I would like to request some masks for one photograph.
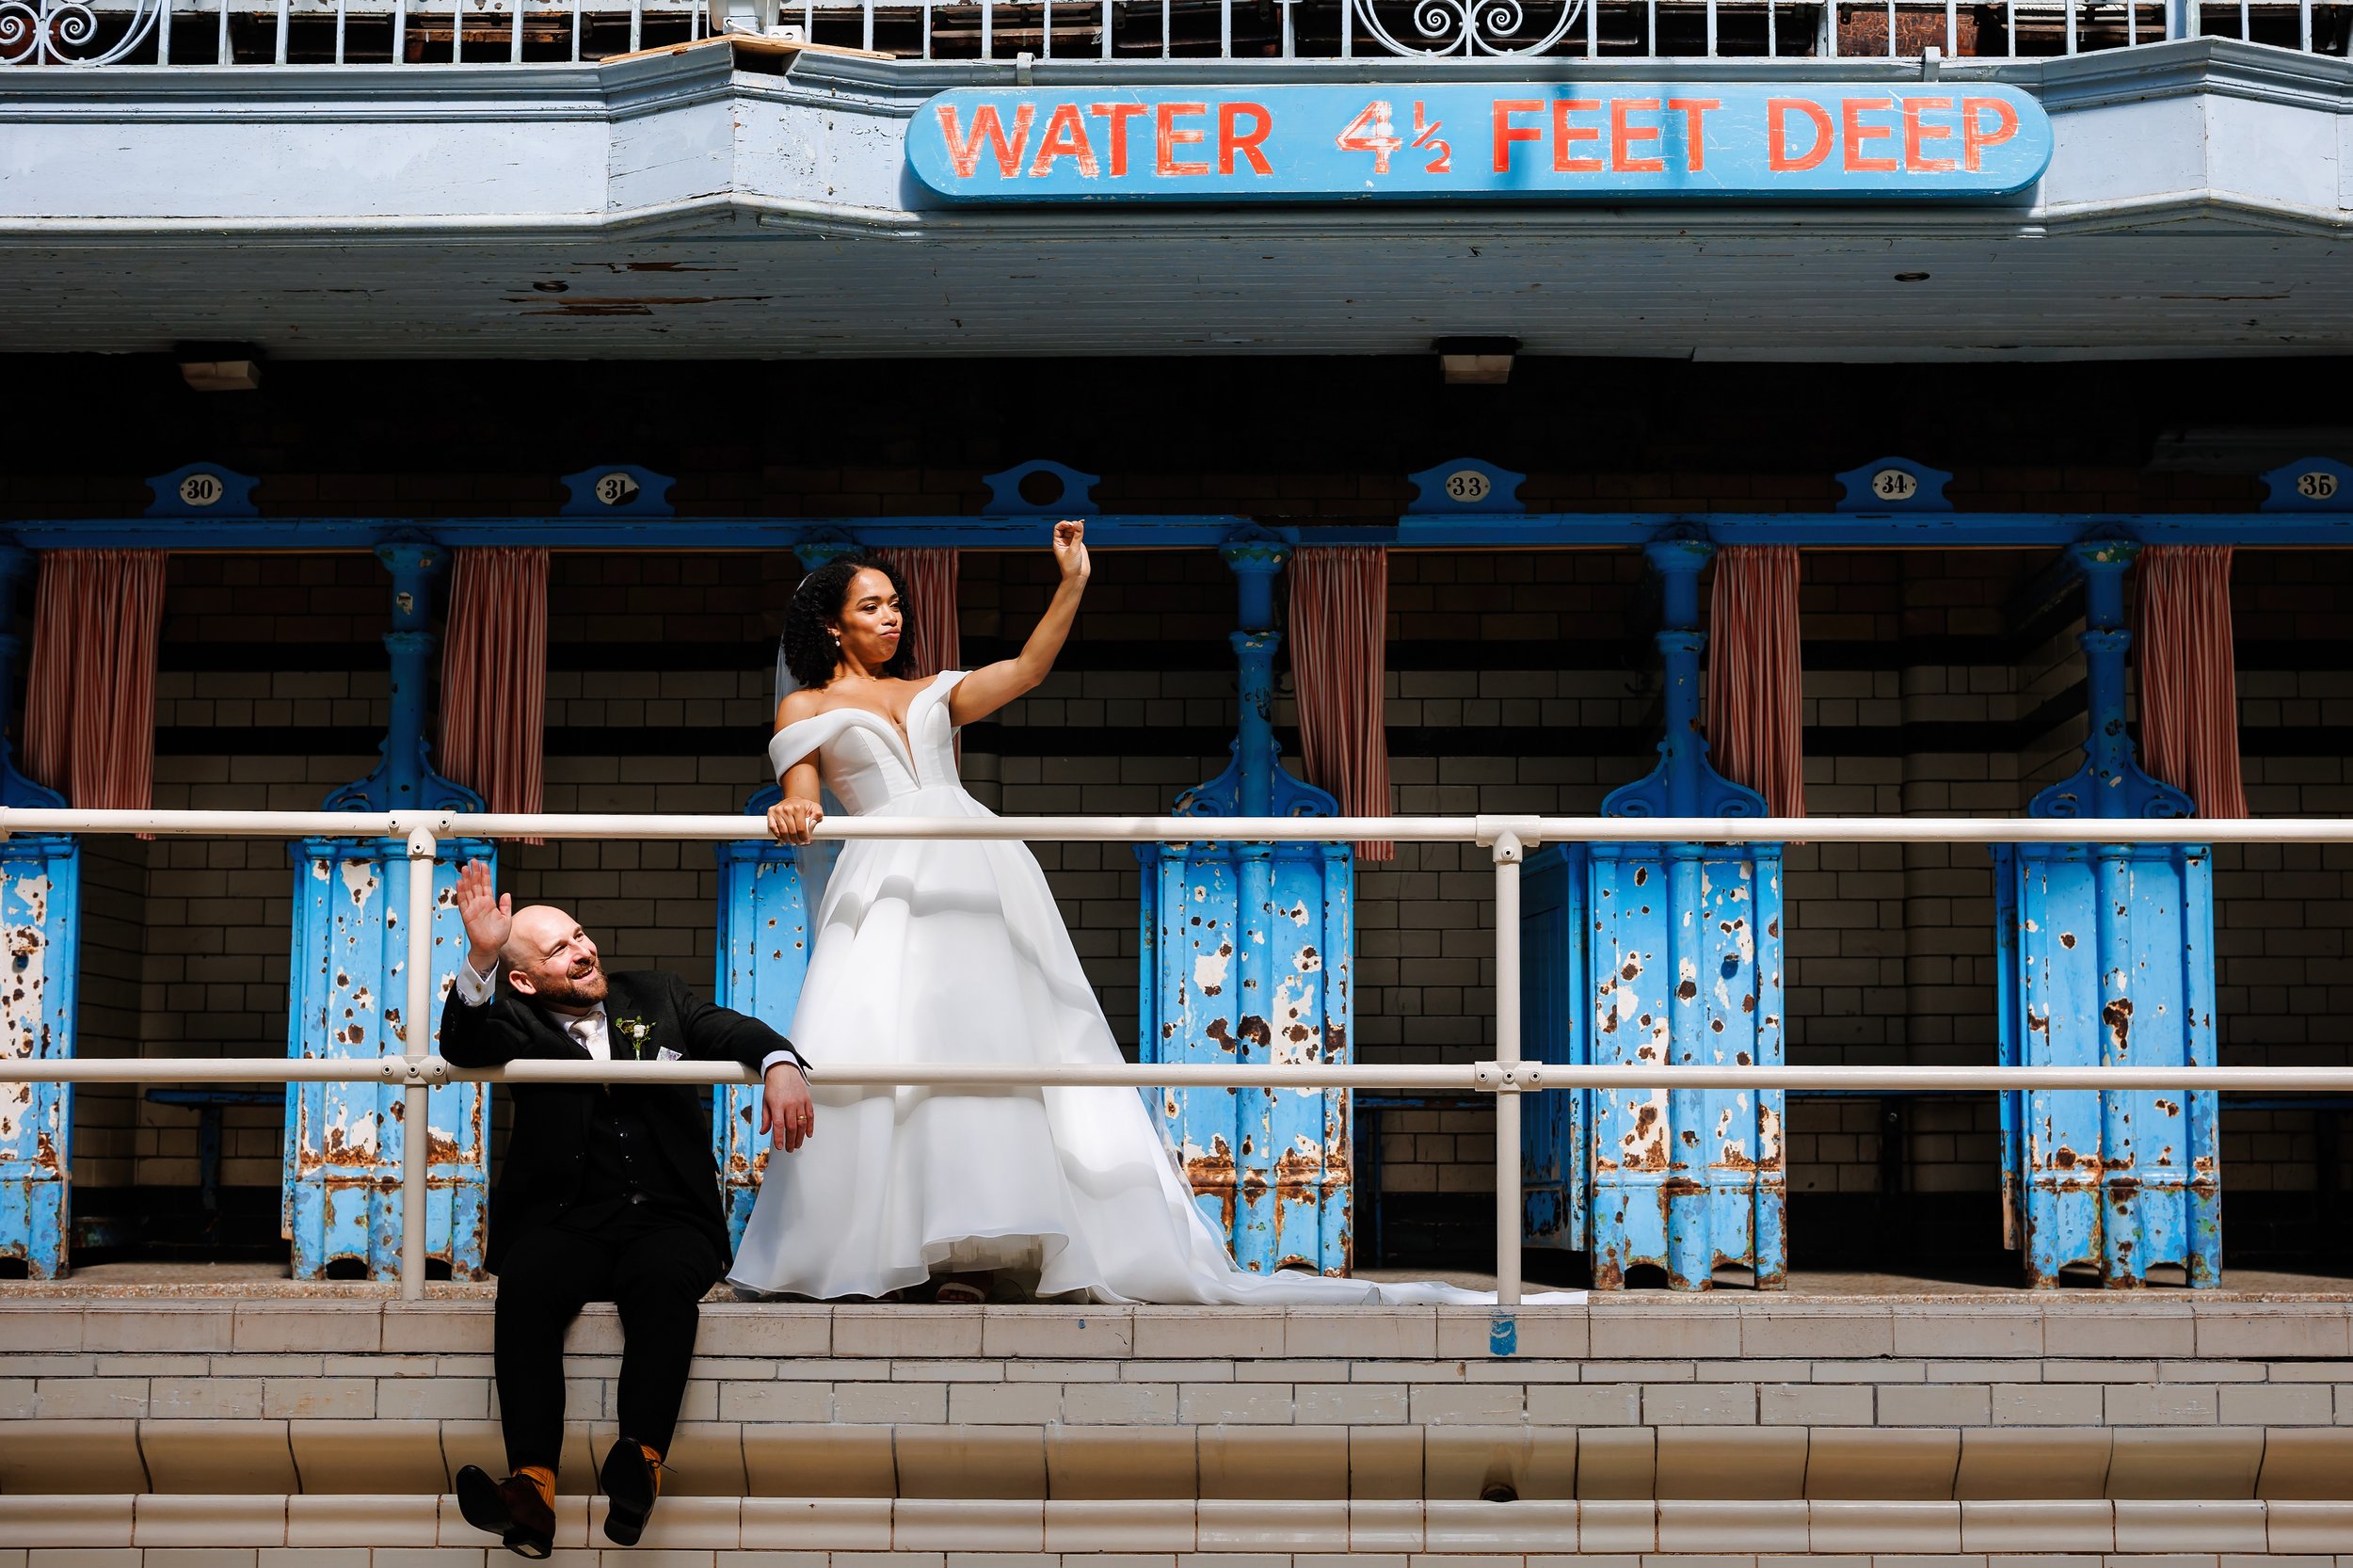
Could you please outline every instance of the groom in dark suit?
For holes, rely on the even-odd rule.
[[[711,1146],[711,1124],[690,1086],[616,1083],[512,1084],[512,1137],[490,1204],[488,1266],[499,1275],[493,1359],[510,1473],[503,1481],[470,1464],[455,1478],[462,1514],[523,1557],[546,1558],[552,1549],[553,1484],[564,1416],[563,1335],[585,1302],[616,1302],[625,1336],[616,1410],[621,1434],[599,1471],[609,1506],[604,1533],[624,1546],[637,1542],[655,1499],[691,1364],[701,1296],[723,1276],[731,1252]],[[456,895],[472,951],[443,1010],[440,1052],[456,1067],[488,1067],[520,1059],[735,1061],[763,1075],[762,1130],[787,1150],[799,1147],[814,1122],[800,1056],[784,1037],[756,1019],[698,1000],[675,974],[604,971],[595,944],[569,915],[545,904],[515,910],[478,862],[462,872]]]

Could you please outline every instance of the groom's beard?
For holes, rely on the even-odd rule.
[[[535,989],[537,999],[552,1005],[587,1010],[604,1000],[608,990],[607,977],[600,962],[584,974],[551,974],[538,978]]]

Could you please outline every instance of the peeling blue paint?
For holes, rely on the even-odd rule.
[[[0,842],[0,939],[6,943],[7,974],[0,982],[0,1055],[18,1060],[72,1058],[78,975],[78,843],[70,836],[20,835]],[[66,1272],[72,1123],[72,1086],[52,1083],[0,1083],[0,1259],[21,1260],[31,1279],[54,1279]],[[11,624],[19,580],[32,556],[14,546],[0,546],[0,804],[11,808],[62,808],[63,796],[28,779],[16,769],[6,720],[20,640]]]
[[[1195,843],[1138,845],[1144,873],[1140,968],[1141,1060],[1146,1063],[1338,1063],[1353,1060],[1352,920],[1353,851],[1347,844]],[[1147,1096],[1213,1227],[1227,1237],[1240,1266],[1262,1273],[1286,1267],[1346,1273],[1352,1256],[1349,1097],[1345,1089],[1168,1088]],[[1298,780],[1280,765],[1271,726],[1273,650],[1272,581],[1289,552],[1276,541],[1251,539],[1227,546],[1224,554],[1238,575],[1242,630],[1232,635],[1240,668],[1241,722],[1232,762],[1218,777],[1178,796],[1177,816],[1326,816],[1338,814],[1335,798]]]
[[[1523,879],[1524,1048],[1538,1060],[1616,1065],[1781,1065],[1784,1060],[1781,845],[1675,843],[1549,845],[1531,857]],[[1786,1282],[1782,1092],[1678,1089],[1669,1070],[1656,1088],[1546,1094],[1526,1113],[1524,1222],[1530,1244],[1588,1252],[1596,1287],[1624,1288],[1630,1270],[1656,1267],[1673,1288],[1709,1289],[1720,1268],[1749,1270],[1758,1288]],[[1646,551],[1663,584],[1666,733],[1657,768],[1604,800],[1606,816],[1763,817],[1763,798],[1714,772],[1698,730],[1700,664],[1697,580],[1711,547],[1698,541],[1659,541]]]
[[[287,1050],[290,1058],[371,1058],[407,1053],[414,1027],[438,1033],[439,1013],[469,948],[453,899],[459,868],[470,859],[496,867],[493,846],[475,840],[444,840],[433,864],[432,1019],[407,1019],[407,928],[410,863],[402,840],[305,840],[293,846],[295,879]],[[409,1144],[402,1089],[383,1083],[289,1083],[286,1094],[281,1226],[291,1245],[292,1277],[319,1280],[338,1262],[360,1265],[371,1278],[396,1278],[401,1246],[401,1178]],[[379,765],[367,777],[329,794],[327,809],[376,812],[401,808],[482,811],[481,797],[433,772],[424,736],[430,651],[430,585],[447,553],[429,542],[383,545],[377,552],[392,574],[392,629],[383,637],[392,659],[391,718]],[[429,1092],[426,1130],[427,1253],[458,1280],[481,1276],[487,1240],[488,1095],[481,1083],[452,1083]]]
[[[717,1004],[756,1017],[788,1034],[807,970],[818,887],[806,873],[813,860],[830,853],[831,844],[801,849],[771,840],[723,842],[714,846],[719,867],[718,956],[713,996]],[[723,1084],[713,1093],[712,1149],[732,1239],[739,1244],[767,1166],[769,1145],[759,1130],[760,1090],[750,1085]],[[773,786],[751,796],[745,811],[762,817],[782,792]]]
[[[2000,1058],[2004,1065],[2215,1065],[2212,859],[2207,846],[2085,843],[1995,846]],[[2178,1267],[2190,1287],[2220,1283],[2220,1176],[2216,1095],[2182,1092],[2039,1091],[2000,1096],[2006,1241],[2021,1250],[2029,1285],[2057,1288],[2067,1271],[2085,1271],[2111,1289],[2147,1285],[2151,1267]],[[2040,818],[2187,818],[2195,813],[2188,796],[2140,770],[2126,732],[2122,578],[2137,551],[2135,545],[2080,545],[2070,552],[2085,582],[2089,736],[2084,768],[2036,795],[2029,815]]]

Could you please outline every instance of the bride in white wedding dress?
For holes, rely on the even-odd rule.
[[[1122,1060],[1035,857],[1018,841],[859,840],[843,844],[811,923],[812,952],[789,1036],[819,1065],[816,1129],[796,1152],[775,1151],[728,1279],[744,1291],[822,1298],[879,1297],[949,1275],[939,1299],[980,1299],[970,1276],[990,1274],[1040,1297],[1172,1304],[1349,1304],[1492,1301],[1442,1284],[1388,1285],[1292,1272],[1260,1276],[1240,1270],[1207,1223],[1141,1095],[1120,1087],[827,1089],[824,1066],[926,1061],[1031,1064],[1116,1064]],[[783,699],[769,756],[785,793],[769,819],[779,839],[803,845],[822,815],[821,788],[856,816],[989,816],[960,784],[952,738],[957,728],[994,712],[1047,677],[1071,627],[1090,569],[1080,523],[1064,520],[1053,532],[1061,585],[1018,658],[920,681],[900,678],[904,615],[896,580],[876,561],[831,562],[806,578],[788,611],[784,653],[800,686]]]

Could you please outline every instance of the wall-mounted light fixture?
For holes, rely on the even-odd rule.
[[[208,392],[258,390],[261,383],[261,351],[252,344],[225,343],[187,343],[175,345],[174,354],[184,379],[193,391]]]
[[[1439,358],[1445,383],[1461,385],[1498,385],[1507,383],[1519,344],[1518,339],[1508,337],[1453,337],[1437,339],[1433,347]]]

